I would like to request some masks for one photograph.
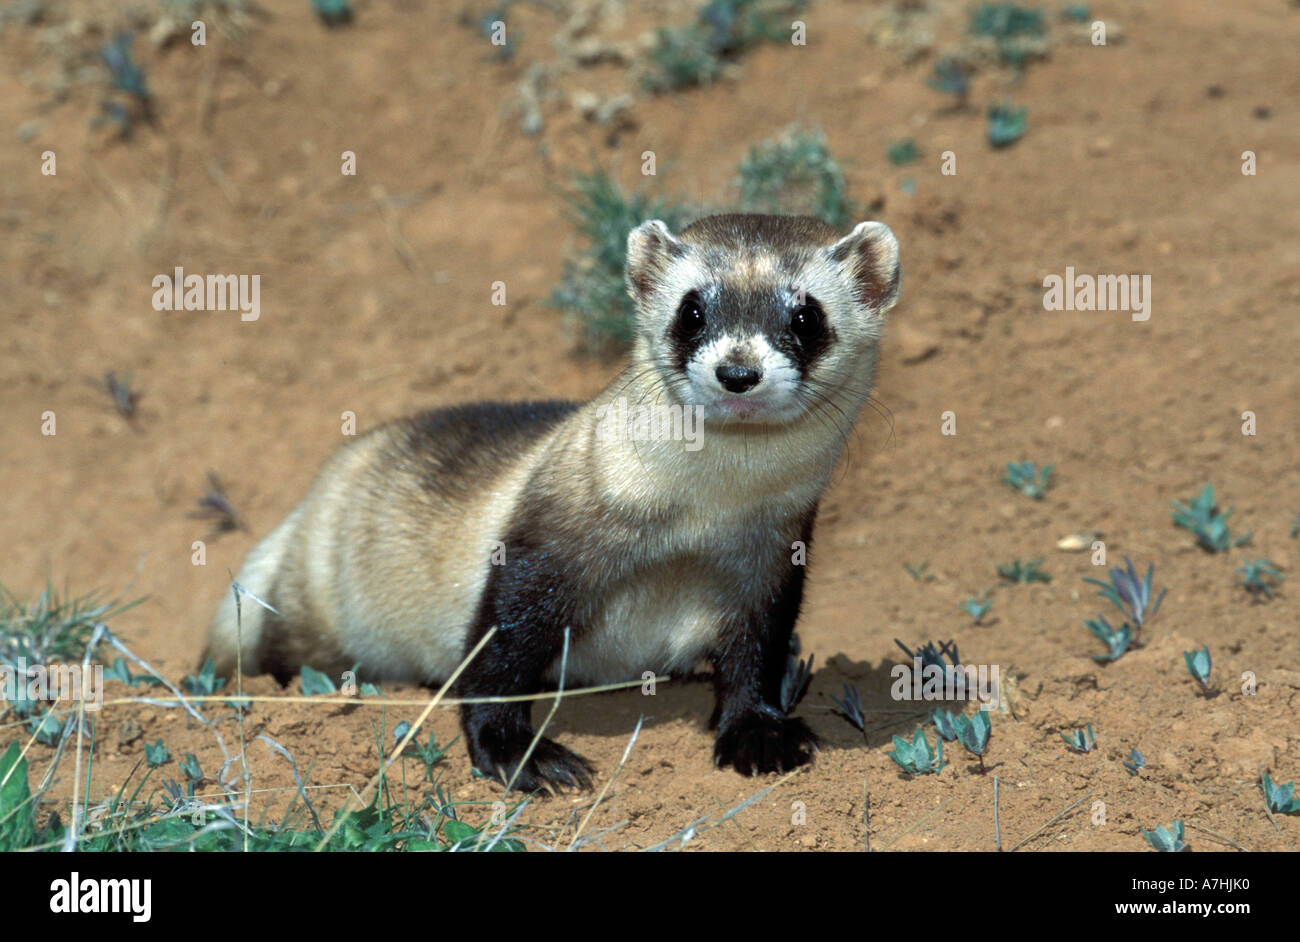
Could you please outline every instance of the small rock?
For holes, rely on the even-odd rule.
[[[121,725],[118,730],[118,742],[119,746],[126,746],[140,739],[144,733],[141,724],[134,719],[128,718]]]
[[[1108,155],[1113,145],[1109,137],[1099,137],[1090,142],[1087,147],[1087,152],[1089,156],[1098,157]]]

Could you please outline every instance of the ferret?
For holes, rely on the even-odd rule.
[[[855,419],[869,395],[885,313],[901,290],[898,242],[886,224],[862,221],[846,235],[811,217],[728,213],[702,218],[675,234],[659,219],[642,223],[627,236],[626,285],[635,309],[630,363],[590,402],[480,403],[441,409],[389,422],[346,444],[325,464],[306,499],[248,555],[236,581],[275,611],[245,603],[238,632],[233,594],[227,592],[213,620],[207,652],[219,672],[271,673],[284,684],[305,665],[337,675],[355,667],[359,679],[443,684],[492,626],[498,630],[457,679],[457,693],[464,698],[527,694],[690,671],[708,659],[716,692],[714,761],[748,775],[787,770],[811,761],[819,740],[805,722],[782,711],[779,691],[803,594],[806,558],[819,502]],[[474,767],[521,791],[591,788],[592,764],[556,741],[535,738],[528,701],[461,705],[461,725]],[[694,442],[675,432],[693,419],[700,422]],[[623,421],[657,412],[673,421]]]

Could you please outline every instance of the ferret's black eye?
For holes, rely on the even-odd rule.
[[[686,335],[693,335],[698,333],[704,328],[706,319],[701,301],[697,292],[691,291],[680,302],[677,313],[678,329]]]
[[[802,340],[810,340],[820,335],[823,328],[823,315],[820,307],[816,302],[809,300],[792,311],[790,328],[795,335]]]

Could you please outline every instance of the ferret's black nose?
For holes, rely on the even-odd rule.
[[[744,366],[729,365],[716,368],[716,376],[721,385],[729,392],[739,394],[744,393],[758,384],[762,377],[761,372]]]

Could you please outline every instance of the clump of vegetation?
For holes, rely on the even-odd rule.
[[[1086,728],[1073,730],[1070,734],[1060,733],[1061,737],[1071,749],[1081,754],[1089,754],[1095,746],[1095,738],[1091,724],[1088,724]]]
[[[1184,823],[1180,820],[1175,820],[1167,830],[1164,826],[1160,826],[1154,831],[1142,829],[1143,836],[1154,849],[1161,852],[1180,852],[1186,849],[1184,841]]]
[[[1298,514],[1289,531],[1290,538],[1294,539],[1300,536],[1300,514]]]
[[[984,758],[991,731],[991,720],[987,711],[979,709],[970,718],[961,713],[956,716],[954,724],[958,739],[966,749],[979,759],[981,775],[986,772]]]
[[[984,617],[990,609],[992,604],[992,599],[977,600],[973,598],[969,598],[960,605],[961,610],[968,614],[975,625],[979,625]]]
[[[1261,785],[1269,811],[1276,813],[1291,814],[1300,813],[1300,799],[1295,798],[1295,789],[1294,782],[1283,785],[1274,784],[1267,772],[1261,771]]]
[[[1012,462],[1007,464],[1003,480],[1007,484],[1029,497],[1041,500],[1047,490],[1053,468],[1052,464],[1045,465],[1040,471],[1034,462],[1027,461],[1023,462]]]
[[[1043,38],[1047,30],[1043,11],[1025,7],[1013,2],[984,3],[973,11],[970,24],[971,35],[989,38],[995,43],[999,58],[1003,63],[1020,69],[1031,56],[1041,54],[1044,47]]]
[[[1051,576],[1040,569],[1044,559],[1042,557],[1023,563],[1018,557],[1011,564],[998,566],[997,570],[999,577],[1014,583],[1051,582]]]
[[[1135,748],[1130,750],[1129,759],[1122,763],[1131,775],[1136,776],[1146,766],[1145,758],[1141,752]]]
[[[1147,622],[1154,618],[1167,591],[1163,589],[1152,603],[1152,578],[1155,564],[1149,565],[1146,575],[1140,579],[1130,559],[1125,556],[1125,568],[1116,567],[1108,571],[1109,583],[1085,576],[1084,581],[1100,587],[1099,594],[1111,601],[1115,606],[1135,627],[1134,635],[1138,635]]]
[[[946,56],[940,58],[935,62],[932,75],[927,82],[931,89],[953,96],[955,109],[962,110],[967,107],[970,88],[970,72],[966,64],[956,57]]]
[[[740,207],[749,212],[806,214],[814,216],[837,228],[845,227],[855,216],[857,206],[849,199],[842,169],[830,152],[823,134],[818,130],[802,130],[792,126],[777,137],[756,144],[740,162],[737,180]]]
[[[96,624],[106,622],[139,604],[143,599],[122,603],[118,600],[106,601],[100,591],[71,598],[65,588],[62,598],[49,582],[32,603],[24,603],[0,584],[0,662],[13,666],[20,656],[30,665],[82,660]]]
[[[170,760],[171,756],[169,750],[160,737],[154,744],[145,743],[145,753],[146,761],[150,767],[160,767]]]
[[[1270,598],[1279,587],[1284,578],[1280,570],[1270,559],[1253,559],[1234,571],[1240,578],[1233,584],[1246,590],[1257,603]]]
[[[648,68],[642,78],[643,85],[652,92],[668,92],[711,83],[721,75],[726,64],[754,45],[766,41],[789,40],[791,17],[806,6],[806,0],[712,0],[700,10],[697,20],[680,27],[659,29],[649,55]]]
[[[321,21],[331,27],[347,24],[352,21],[353,13],[349,0],[311,0],[312,6]]]
[[[139,393],[132,388],[130,373],[119,380],[113,370],[105,373],[102,383],[102,387],[110,396],[118,413],[129,420],[134,417],[140,397]]]
[[[921,153],[913,139],[908,138],[900,141],[893,142],[888,149],[887,156],[890,163],[896,166],[901,166],[915,162],[920,158]]]
[[[923,730],[918,728],[911,743],[896,735],[892,737],[894,750],[886,752],[904,771],[914,776],[933,773],[937,774],[947,763],[942,760],[943,744],[942,738],[936,741],[936,748],[932,750]]]
[[[648,219],[660,218],[675,232],[689,220],[690,214],[686,207],[651,197],[643,192],[625,193],[604,170],[574,174],[571,187],[564,195],[568,216],[586,245],[580,255],[566,262],[561,283],[552,296],[552,302],[567,311],[581,328],[584,346],[592,352],[601,353],[626,346],[631,340],[634,307],[625,287],[624,272],[627,238],[630,231]]]
[[[1129,624],[1125,623],[1118,629],[1114,629],[1102,615],[1084,622],[1089,631],[1107,646],[1107,653],[1099,655],[1095,654],[1090,656],[1099,663],[1107,663],[1115,661],[1127,651],[1133,639],[1133,632]]]
[[[936,646],[933,642],[927,642],[914,652],[905,645],[899,639],[894,639],[896,644],[905,652],[909,659],[914,660],[920,658],[922,667],[935,666],[941,669],[945,669],[950,666],[955,667],[961,663],[955,640],[943,641]]]
[[[104,670],[105,678],[117,680],[133,688],[143,685],[158,686],[164,683],[163,679],[155,675],[136,675],[132,674],[123,658],[118,657],[113,660],[112,665]]]
[[[1009,146],[1025,134],[1027,129],[1027,108],[1023,107],[1017,109],[1005,102],[990,105],[987,112],[987,135],[991,145],[996,148]]]
[[[1189,672],[1201,687],[1203,692],[1208,693],[1211,689],[1210,680],[1212,669],[1212,661],[1207,644],[1193,652],[1184,652],[1185,663]]]
[[[1215,490],[1212,484],[1207,484],[1198,496],[1186,503],[1173,501],[1173,523],[1190,531],[1197,537],[1198,544],[1208,552],[1224,552],[1248,542],[1253,534],[1236,537],[1229,528],[1228,519],[1234,511],[1231,507],[1224,513],[1219,512],[1215,496]]]

